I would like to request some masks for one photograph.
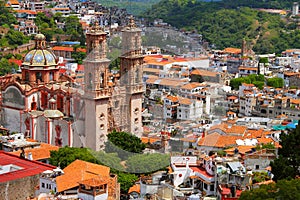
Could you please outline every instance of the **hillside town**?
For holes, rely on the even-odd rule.
[[[37,1],[8,0],[4,6],[16,17],[16,23],[11,26],[0,26],[0,35],[3,39],[13,30],[29,38],[28,42],[13,46],[1,47],[1,56],[15,67],[0,77],[0,199],[30,200],[37,199],[60,200],[64,199],[101,200],[131,199],[166,200],[238,200],[245,191],[250,191],[263,185],[274,184],[277,179],[270,166],[279,156],[282,136],[297,132],[300,118],[300,49],[287,49],[278,55],[273,52],[266,54],[255,54],[249,41],[243,40],[241,48],[229,47],[222,49],[213,49],[197,32],[178,30],[159,18],[150,24],[117,7],[108,8],[90,0]],[[125,132],[137,138],[143,147],[140,155],[167,155],[167,164],[161,165],[158,157],[145,164],[138,162],[136,168],[131,169],[130,160],[132,154],[113,149],[109,151],[107,145],[113,131],[120,134]],[[299,15],[299,4],[294,2],[291,10],[260,9],[264,12],[271,12],[277,15]],[[66,33],[75,16],[82,34]],[[144,45],[148,35],[154,35],[154,29],[163,34],[161,39],[155,35],[156,43]],[[124,187],[123,174],[134,174],[137,178]],[[120,156],[115,160],[104,161],[104,155]],[[71,155],[72,150],[85,153]],[[49,34],[54,25],[57,32]],[[52,26],[48,21],[54,15]],[[92,159],[83,159],[88,155],[92,155]],[[115,169],[119,163],[123,170]]]

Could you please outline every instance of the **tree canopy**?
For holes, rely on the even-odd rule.
[[[238,90],[240,85],[243,83],[247,83],[248,84],[252,83],[253,84],[260,89],[263,89],[265,79],[264,81],[264,75],[260,75],[252,74],[245,77],[243,77],[235,78],[230,80],[230,85],[232,89]]]
[[[288,48],[299,48],[300,46],[297,42],[300,37],[300,30],[297,29],[297,23],[287,17],[282,17],[278,14],[273,14],[257,10],[252,8],[291,8],[293,1],[270,1],[226,0],[205,2],[201,1],[185,0],[181,1],[177,0],[162,0],[157,4],[153,5],[151,9],[147,10],[142,16],[147,19],[151,20],[159,18],[177,28],[191,31],[195,30],[202,35],[203,39],[211,44],[211,46],[220,49],[227,47],[234,47],[241,48],[243,37],[256,53],[279,53]]]
[[[81,45],[85,45],[85,35],[84,35],[82,27],[77,16],[62,17],[61,13],[57,13],[54,15],[51,13],[39,12],[36,17],[35,20],[36,25],[39,27],[39,31],[45,35],[47,41],[51,41],[53,38],[55,34],[65,34],[70,35],[72,41],[80,41]],[[57,27],[57,25],[56,21],[61,23],[65,23],[64,29],[63,30]]]
[[[124,168],[120,163],[120,159],[115,153],[109,154],[102,152],[95,152],[91,150],[86,148],[66,147],[68,146],[61,148],[57,151],[51,151],[50,156],[51,156],[49,160],[51,164],[55,166],[59,166],[63,169],[71,163],[77,159],[93,163],[100,164],[110,167],[111,173],[118,174],[118,181],[120,184],[121,191],[125,194],[128,190],[134,183],[138,178],[136,175],[123,172]]]
[[[161,154],[158,153],[154,154],[140,154],[134,155],[128,158],[128,159],[126,162],[127,167],[127,171],[131,172],[132,173],[149,173],[157,171],[165,168],[168,166],[169,166],[170,159],[168,154]]]
[[[141,142],[141,139],[131,134],[126,132],[122,132],[112,131],[108,136],[108,142],[106,143],[105,152],[111,153],[112,152],[117,152],[119,157],[123,160],[125,160],[131,155],[134,153],[141,153],[145,149],[146,145]]]
[[[267,81],[267,85],[275,88],[282,88],[284,85],[284,80],[281,78],[275,77],[273,78],[269,78]]]
[[[286,133],[282,132],[280,136],[280,142],[281,148],[279,148],[278,153],[279,157],[272,162],[271,161],[272,172],[274,175],[274,180],[277,180],[289,178],[294,178],[298,175],[299,177],[300,173],[299,169],[300,165],[300,148],[299,144],[300,138],[300,125],[298,124],[296,128],[286,134]]]
[[[292,180],[281,180],[276,183],[274,183],[266,185],[262,185],[258,188],[248,191],[243,191],[240,197],[239,200],[274,200],[278,199],[291,200],[300,199],[300,180],[298,179],[294,179]]]
[[[13,24],[17,24],[17,20],[13,13],[12,9],[6,7],[5,4],[6,1],[0,1],[0,26],[6,25],[11,26]]]
[[[18,69],[18,68],[17,64],[13,63],[14,62],[9,62],[9,60],[5,58],[1,58],[0,61],[0,76],[1,76],[11,73],[16,70]]]

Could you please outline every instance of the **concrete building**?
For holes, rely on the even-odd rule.
[[[79,160],[75,160],[65,168],[62,170],[58,168],[52,170],[48,170],[44,172],[40,178],[39,189],[40,187],[39,193],[49,193],[53,190],[61,199],[76,198],[84,199],[105,200],[114,200],[120,198],[120,186],[117,180],[117,176],[113,174],[110,174],[110,168],[105,166],[95,164]]]
[[[298,2],[294,2],[293,4],[292,11],[292,15],[295,15],[293,16],[298,15],[299,11],[299,3]]]
[[[0,199],[7,199],[22,200],[31,197],[35,197],[35,189],[38,184],[39,186],[39,179],[42,173],[47,170],[52,170],[56,168],[50,165],[35,161],[22,158],[19,156],[10,154],[6,152],[0,151],[0,163],[1,167],[0,172]]]

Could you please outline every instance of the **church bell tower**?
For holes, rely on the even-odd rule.
[[[108,126],[107,128],[108,120],[109,98],[111,95],[111,90],[113,89],[108,86],[108,79],[109,66],[110,60],[106,58],[107,47],[106,34],[96,21],[96,23],[86,35],[87,51],[87,56],[83,63],[84,67],[84,91],[85,113],[85,130],[86,146],[95,150],[99,150],[104,148],[104,143],[106,139],[108,132]]]
[[[129,100],[129,105],[128,112],[127,116],[129,119],[130,126],[128,131],[137,136],[140,137],[142,133],[142,102],[144,89],[143,84],[142,78],[143,68],[143,58],[141,44],[141,29],[137,28],[133,17],[130,17],[128,26],[122,30],[122,55],[120,58],[121,62],[120,71],[121,78],[121,82],[126,88],[126,94]]]

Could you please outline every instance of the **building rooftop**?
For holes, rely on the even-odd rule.
[[[32,155],[33,160],[41,160],[50,158],[50,151],[56,151],[60,148],[58,146],[54,146],[49,144],[43,143],[41,143],[39,147],[35,148],[25,149],[25,154],[27,157],[28,153],[31,153]],[[21,150],[13,152],[10,152],[10,154],[19,156],[21,152]]]
[[[57,191],[60,192],[68,190],[73,188],[79,186],[79,182],[82,181],[94,178],[99,179],[99,177],[103,179],[106,179],[106,177],[109,177],[110,169],[109,167],[104,166],[84,161],[78,160],[77,160],[68,165],[67,167],[63,169],[64,173],[64,175],[62,175],[56,178],[57,186]]]
[[[21,158],[19,156],[15,155],[2,151],[0,151],[0,164],[1,168],[0,173],[0,183],[2,182],[6,182],[15,180],[23,178],[30,176],[38,175],[47,170],[52,170],[56,168],[57,167],[53,166],[39,162]]]

